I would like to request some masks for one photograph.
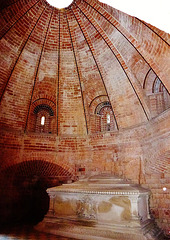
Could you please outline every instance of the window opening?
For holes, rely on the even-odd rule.
[[[42,116],[41,119],[41,126],[44,126],[45,124],[45,116]]]
[[[107,114],[107,124],[110,124],[110,114]]]
[[[110,122],[111,124],[110,114],[107,114],[107,125],[106,130],[109,131],[110,131]]]

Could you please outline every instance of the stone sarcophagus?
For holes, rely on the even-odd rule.
[[[142,235],[141,223],[149,219],[148,202],[149,191],[140,187],[139,185],[134,185],[119,178],[113,176],[103,175],[86,178],[75,183],[74,183],[48,189],[47,191],[50,197],[50,207],[48,212],[43,221],[36,228],[39,230],[58,235],[80,239],[123,239],[134,239],[138,240],[143,239],[147,239]]]

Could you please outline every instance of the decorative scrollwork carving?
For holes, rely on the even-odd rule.
[[[77,202],[77,206],[76,213],[78,216],[78,217],[88,219],[96,219],[96,209],[95,204],[92,199],[88,196],[84,196],[82,199]]]

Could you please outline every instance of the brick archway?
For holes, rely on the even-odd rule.
[[[46,191],[46,189],[51,187],[58,186],[69,181],[74,181],[74,177],[70,167],[70,171],[65,167],[60,166],[57,164],[42,160],[31,160],[29,161],[25,161],[20,163],[14,164],[3,169],[0,173],[0,193],[1,197],[0,202],[0,212],[1,214],[0,225],[21,224],[36,224],[42,220],[47,212],[49,208],[49,197]]]
[[[1,178],[5,178],[10,183],[13,185],[18,185],[21,187],[26,187],[36,185],[36,184],[41,182],[45,188],[51,187],[56,185],[60,185],[61,183],[74,180],[74,175],[71,169],[70,170],[67,168],[54,163],[49,162],[42,160],[32,160],[28,161],[25,161],[17,164],[11,165],[12,166],[6,168],[1,171]]]

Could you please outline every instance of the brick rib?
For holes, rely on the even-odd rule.
[[[164,74],[154,61],[147,54],[147,53],[142,50],[140,45],[136,39],[119,23],[116,19],[101,6],[97,3],[92,0],[83,0],[83,2],[87,4],[91,7],[103,17],[117,29],[127,40],[136,50],[148,65],[152,69],[155,74],[160,76],[158,77],[162,79],[161,81],[165,88],[167,89],[168,88],[164,86],[166,85],[162,82],[163,79],[163,81],[167,82],[168,80]]]
[[[14,66],[13,66],[7,81],[0,97],[0,105],[5,92],[10,79],[15,68],[22,53],[28,41],[31,36],[31,35],[35,28],[42,15],[45,10],[45,8],[44,8],[38,18],[36,22],[35,21],[31,24],[32,30],[31,28],[31,32],[27,33],[25,37],[26,38],[25,42],[23,42],[20,49],[19,50],[19,54],[14,64]],[[26,39],[27,34],[28,36]],[[39,15],[39,12],[38,13]]]
[[[57,137],[59,134],[59,96],[60,80],[60,20],[61,22],[60,17],[60,11],[59,14],[59,28],[58,43],[58,77],[57,92]]]
[[[50,18],[47,29],[44,39],[40,55],[38,62],[38,63],[35,76],[34,83],[31,95],[29,106],[27,115],[25,129],[24,131],[26,131],[28,120],[30,109],[32,101],[34,91],[37,78],[39,70],[39,68],[42,56],[44,49],[45,44],[48,32],[52,17],[54,9],[54,7],[51,13]]]
[[[81,12],[87,19],[92,25],[100,35],[112,52],[116,58],[125,74],[134,92],[137,97],[142,108],[147,119],[148,120],[150,120],[150,113],[149,109],[147,105],[143,99],[144,97],[140,90],[139,91],[138,87],[133,80],[133,79],[127,65],[126,64],[118,50],[116,48],[111,41],[107,35],[104,31],[96,21],[91,15],[83,6],[77,5]],[[133,84],[132,82],[133,81]]]
[[[147,73],[144,80],[143,85],[143,89],[145,89],[146,85],[145,87],[146,83],[146,80],[149,73],[152,69],[150,68]]]
[[[11,28],[15,26],[15,24],[25,16],[34,6],[38,4],[41,0],[36,1],[34,4],[32,4],[30,3],[25,6],[27,7],[25,7],[21,10],[20,10],[18,14],[13,17],[10,22],[9,22],[1,29],[0,34],[0,40],[9,32]]]
[[[141,20],[137,18],[136,19],[148,28],[153,32],[155,33],[153,34],[156,34],[160,39],[161,37],[162,42],[163,40],[170,48],[170,44],[162,37],[155,31],[153,31],[155,30],[148,25],[148,24]]]
[[[78,77],[80,86],[82,101],[84,111],[84,115],[86,124],[86,130],[88,135],[88,129],[87,120],[87,116],[85,107],[84,96],[82,88],[81,80],[82,81],[80,74],[80,70],[79,69],[77,60],[76,56],[75,49],[73,42],[73,32],[70,27],[69,20],[68,21],[69,15],[68,17],[66,13],[66,16],[68,27],[70,37],[71,41],[72,48],[74,56],[76,66],[77,72]]]
[[[91,41],[90,37],[89,37],[87,32],[84,26],[83,25],[83,24],[78,13],[73,9],[71,9],[76,20],[84,37],[89,48],[96,65],[98,70],[104,86],[106,92],[109,100],[110,102],[110,99],[106,88],[102,74],[102,70],[100,69],[102,69],[99,62],[96,58],[95,55],[96,55],[95,50]],[[115,118],[115,114],[112,107],[112,110],[115,121],[117,129],[118,131],[119,129],[119,128],[116,117]]]

